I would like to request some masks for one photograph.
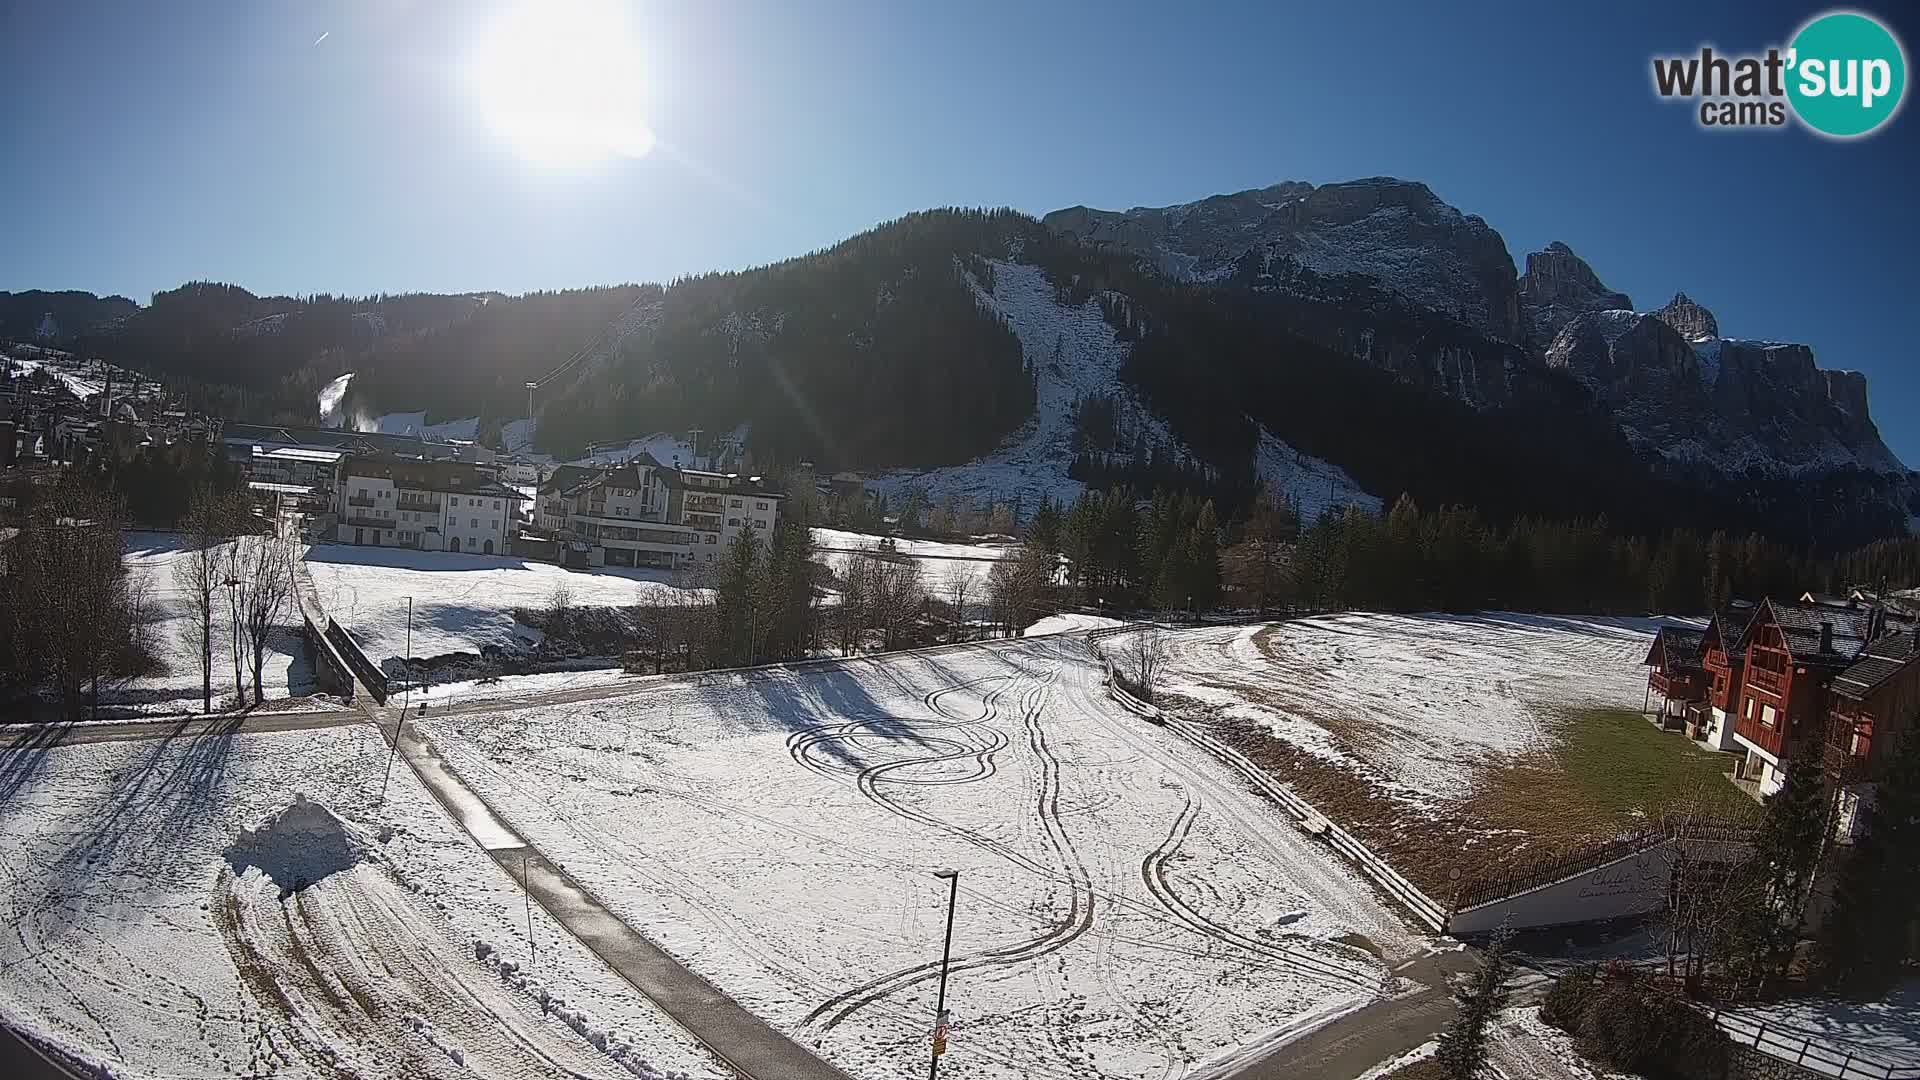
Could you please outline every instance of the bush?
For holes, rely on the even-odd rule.
[[[1613,1070],[1641,1075],[1649,1080],[1722,1080],[1728,1074],[1729,1042],[1707,1017],[1676,996],[1659,989],[1646,975],[1621,964],[1603,970],[1588,965],[1560,978],[1542,1004],[1541,1017],[1546,1022],[1573,1035],[1579,1051]]]

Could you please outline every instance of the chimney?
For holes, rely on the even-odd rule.
[[[1820,645],[1819,650],[1822,654],[1833,652],[1833,622],[1823,620],[1820,624]]]

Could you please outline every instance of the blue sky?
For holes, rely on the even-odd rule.
[[[1416,178],[1501,231],[1515,257],[1563,239],[1645,310],[1683,289],[1715,312],[1725,334],[1810,342],[1824,366],[1865,370],[1881,432],[1909,464],[1920,464],[1920,382],[1913,325],[1920,117],[1912,107],[1867,141],[1829,142],[1801,132],[1702,132],[1686,106],[1655,101],[1647,69],[1651,55],[1778,45],[1822,6],[1745,3],[1684,5],[1198,4],[679,2],[631,9],[632,77],[659,145],[649,156],[565,169],[526,162],[480,116],[466,65],[496,11],[479,3],[99,3],[0,0],[0,69],[9,102],[0,112],[0,289],[78,288],[139,298],[189,279],[229,280],[258,292],[509,291],[646,280],[761,263],[829,245],[876,222],[931,205],[1010,205],[1037,213],[1067,205],[1157,205],[1294,178],[1322,182],[1382,174]],[[1902,4],[1860,4],[1892,25],[1914,52],[1920,16]]]

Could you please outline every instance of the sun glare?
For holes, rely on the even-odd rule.
[[[638,158],[651,151],[655,139],[645,120],[644,65],[625,11],[615,4],[593,0],[534,0],[515,4],[495,18],[476,43],[465,72],[471,94],[486,124],[523,158],[550,167],[579,167],[621,157]]]

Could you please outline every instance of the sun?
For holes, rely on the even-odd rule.
[[[551,167],[583,167],[619,158],[639,158],[651,151],[655,138],[645,119],[644,64],[624,8],[604,0],[521,0],[495,17],[478,38],[465,68],[467,86],[485,124],[518,154],[531,162]]]

